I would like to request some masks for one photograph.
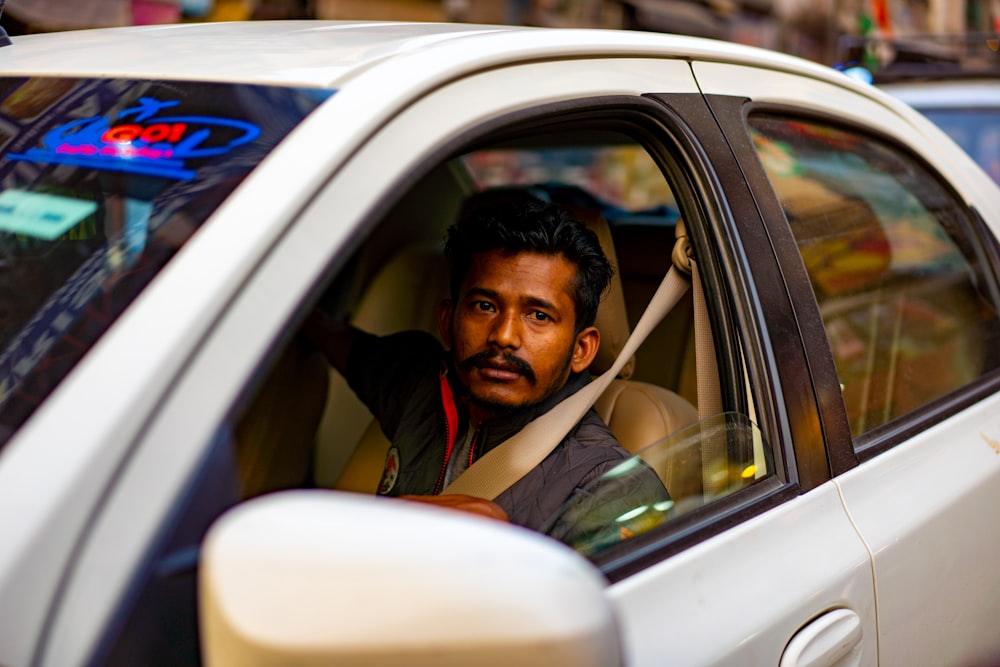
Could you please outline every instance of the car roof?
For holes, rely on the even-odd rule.
[[[725,61],[799,72],[842,84],[845,78],[841,73],[793,56],[717,40],[633,31],[436,23],[327,21],[311,20],[192,23],[85,30],[15,36],[12,45],[0,49],[0,74],[107,77],[174,80],[205,80],[334,88],[383,62],[403,60],[435,50],[448,55],[448,66],[457,73],[536,58],[576,58],[592,56],[644,56]]]

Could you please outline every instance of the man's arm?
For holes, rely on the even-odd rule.
[[[324,355],[330,364],[342,374],[345,374],[351,350],[355,342],[365,334],[360,330],[350,325],[332,320],[318,309],[310,313],[301,330]],[[400,498],[467,512],[506,522],[510,521],[507,514],[499,505],[490,501],[463,495],[405,495]]]
[[[509,518],[506,512],[495,502],[467,495],[457,494],[427,495],[415,495],[410,494],[398,496],[400,499],[421,502],[455,510],[463,511],[496,520],[509,523]]]
[[[360,330],[348,324],[332,320],[321,311],[316,308],[308,317],[301,330],[305,335],[324,355],[329,363],[342,375],[346,373],[347,365],[351,350],[354,344],[363,334]]]

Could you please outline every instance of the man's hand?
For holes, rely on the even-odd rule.
[[[349,325],[332,320],[319,309],[314,309],[308,316],[302,326],[301,331],[323,354],[329,363],[342,374],[346,371],[350,350],[355,341],[361,335],[358,330]]]
[[[443,495],[402,495],[398,497],[402,499],[420,502],[463,511],[502,521],[509,522],[509,518],[506,512],[495,502],[467,495],[455,494],[445,494]]]

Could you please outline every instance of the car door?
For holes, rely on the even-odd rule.
[[[1000,461],[997,457],[998,362],[994,353],[1000,331],[995,230],[1000,222],[997,193],[982,175],[969,170],[953,144],[938,137],[921,138],[919,130],[874,100],[781,74],[748,85],[736,67],[696,64],[695,71],[707,91],[727,90],[750,98],[736,104],[712,100],[750,181],[756,184],[772,236],[795,238],[782,260],[792,275],[802,263],[808,276],[798,287],[815,299],[825,331],[807,340],[810,363],[830,400],[823,405],[825,423],[840,424],[832,449],[836,485],[873,558],[878,605],[879,657],[882,664],[993,664],[1000,656],[1000,643],[984,619],[997,617],[1000,580],[989,556],[1000,544],[993,529],[1000,492]],[[821,93],[842,109],[836,117],[810,108]],[[763,196],[773,187],[778,197]]]
[[[826,426],[817,407],[825,398],[815,392],[804,356],[802,336],[810,334],[796,318],[796,295],[782,288],[788,279],[778,263],[753,202],[756,196],[740,176],[740,168],[703,99],[653,93],[647,96],[681,115],[700,143],[696,150],[715,185],[698,193],[706,220],[689,222],[690,228],[711,230],[704,242],[723,254],[729,271],[716,288],[740,316],[736,346],[746,365],[748,407],[755,423],[760,423],[786,468],[780,491],[769,496],[753,486],[703,507],[701,517],[680,517],[674,531],[667,530],[659,542],[652,535],[648,544],[624,544],[613,554],[598,554],[595,560],[613,582],[609,592],[623,618],[623,633],[635,664],[802,664],[813,651],[848,664],[876,664],[874,588],[867,553],[843,508],[836,486],[830,482]]]
[[[241,498],[233,444],[238,420],[321,293],[359,267],[349,264],[361,240],[381,241],[379,220],[415,183],[456,154],[528,129],[586,134],[593,121],[631,137],[644,146],[676,186],[704,272],[727,406],[757,421],[774,463],[756,483],[592,558],[610,582],[607,593],[618,612],[627,664],[792,664],[822,646],[861,665],[876,661],[874,589],[869,555],[843,507],[839,490],[829,477],[823,429],[799,331],[780,266],[734,159],[717,150],[724,142],[683,60],[621,59],[534,62],[484,72],[450,83],[398,113],[347,160],[274,247],[223,313],[145,430],[81,544],[49,627],[41,664],[198,663],[194,581],[201,537],[211,520]],[[350,127],[346,116],[338,126],[336,97],[324,111],[331,127]],[[677,95],[655,101],[640,96],[654,89]]]

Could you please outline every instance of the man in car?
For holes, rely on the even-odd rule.
[[[426,332],[408,331],[380,338],[315,316],[305,330],[375,416],[391,443],[378,492],[480,513],[552,534],[561,534],[557,513],[573,496],[588,493],[587,485],[630,456],[595,413],[590,410],[543,461],[493,501],[440,493],[476,460],[590,381],[587,369],[599,348],[600,332],[593,326],[598,306],[614,272],[594,233],[560,208],[521,192],[485,193],[471,199],[447,235],[445,254],[451,264],[451,298],[441,304],[437,319],[446,348]],[[651,469],[623,500],[623,508],[667,500],[667,492]]]

